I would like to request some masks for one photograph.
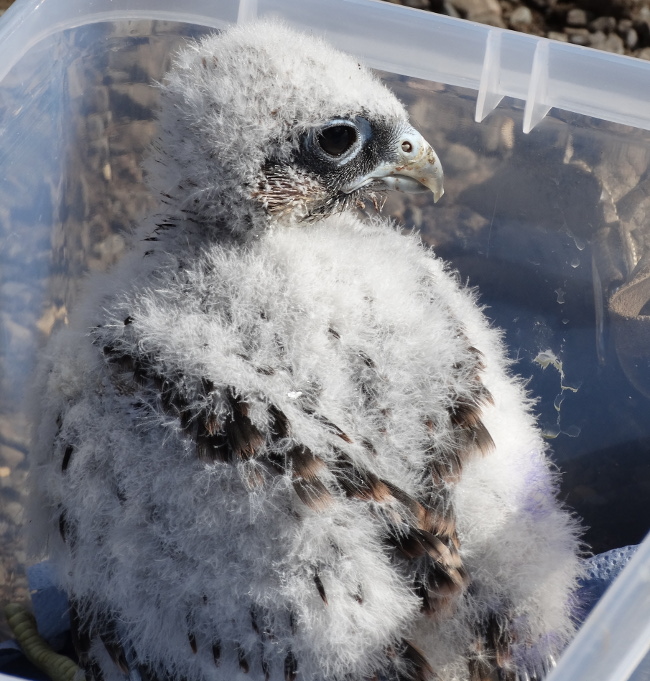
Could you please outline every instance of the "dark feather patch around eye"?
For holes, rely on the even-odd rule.
[[[357,133],[355,129],[348,125],[335,125],[320,131],[317,136],[318,144],[325,153],[331,156],[338,157],[343,155],[353,146],[357,139]]]

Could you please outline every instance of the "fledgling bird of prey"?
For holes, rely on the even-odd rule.
[[[489,326],[470,291],[421,242],[380,218],[358,218],[357,203],[386,189],[442,193],[442,170],[436,153],[410,124],[404,106],[364,67],[322,42],[274,22],[257,22],[203,39],[182,49],[161,87],[160,129],[148,166],[149,182],[166,203],[166,214],[140,225],[132,250],[112,272],[95,278],[67,328],[52,339],[40,368],[34,405],[39,415],[32,461],[32,545],[52,559],[70,599],[74,643],[89,680],[222,681],[253,679],[271,681],[459,681],[540,679],[572,633],[572,593],[579,570],[575,521],[556,501],[556,481],[521,380],[511,376],[499,333]]]

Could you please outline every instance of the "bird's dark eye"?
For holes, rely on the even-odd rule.
[[[355,129],[348,125],[334,125],[326,128],[320,131],[317,136],[318,144],[325,153],[331,156],[338,157],[346,153],[355,143],[357,139],[357,133]]]

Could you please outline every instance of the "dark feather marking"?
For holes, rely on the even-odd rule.
[[[149,382],[158,390],[162,407],[169,414],[179,419],[181,427],[190,436],[195,438],[198,458],[208,462],[218,460],[233,462],[246,461],[256,456],[265,442],[265,437],[249,418],[249,405],[237,396],[233,388],[227,390],[226,397],[230,411],[223,424],[219,424],[213,414],[193,414],[186,399],[178,393],[172,381],[160,376],[146,359],[132,357],[126,354],[120,353],[108,343],[103,349],[105,355],[110,362],[133,372],[133,381],[145,388]],[[214,384],[208,379],[203,378],[202,383],[202,392],[207,397],[214,389]]]
[[[243,461],[253,458],[265,442],[265,438],[249,418],[249,406],[245,401],[237,399],[232,389],[229,389],[228,399],[231,409],[231,413],[224,426],[229,445],[236,458]]]
[[[397,501],[404,506],[415,520],[417,529],[439,536],[450,537],[455,533],[455,519],[449,506],[445,512],[433,507],[427,507],[392,483],[381,479],[372,473],[353,464],[349,457],[337,449],[337,466],[333,471],[337,479],[347,496],[382,503]]]
[[[289,611],[289,623],[291,634],[295,636],[296,635],[297,627],[296,621],[295,619],[295,615],[293,611]]]
[[[159,676],[150,665],[138,664],[136,667],[138,673],[143,681],[169,681],[171,680],[165,677],[159,678]],[[182,681],[180,678],[178,681]]]
[[[62,472],[65,472],[67,470],[71,457],[74,452],[74,448],[72,445],[68,444],[65,449],[61,468]]]
[[[430,465],[431,467],[431,472],[435,485],[439,485],[443,483],[451,483],[455,482],[459,479],[467,454],[465,448],[447,453],[444,460],[433,460]]]
[[[279,408],[272,404],[271,404],[268,409],[271,420],[271,425],[272,439],[275,440],[286,438],[290,436],[290,425],[286,416]]]
[[[417,521],[418,528],[422,530],[429,531],[433,524],[433,513],[431,509],[427,509],[418,501],[398,487],[389,481],[384,482],[393,498],[406,507],[411,514]]]
[[[328,601],[324,587],[324,586],[320,577],[318,570],[316,569],[313,576],[314,582],[321,598],[326,605],[328,605]]]
[[[237,651],[238,658],[238,662],[239,666],[243,673],[248,673],[250,668],[244,652],[242,648],[238,646]]]
[[[494,440],[484,424],[481,421],[474,430],[474,442],[476,446],[483,455],[485,455],[491,451],[495,446]]]
[[[292,651],[289,651],[285,659],[284,664],[284,673],[285,681],[295,681],[297,673],[297,661]]]
[[[322,511],[329,507],[333,500],[330,492],[320,480],[316,479],[312,481],[307,481],[303,479],[293,480],[293,487],[301,501],[307,506],[315,511]]]
[[[376,364],[375,363],[365,352],[359,350],[358,354],[364,363],[368,368],[375,368]]]
[[[494,656],[496,664],[499,669],[503,669],[509,666],[511,662],[510,642],[507,633],[507,628],[501,625],[496,615],[492,612],[488,618],[485,627],[485,634],[488,648],[494,651]]]
[[[466,588],[468,580],[458,550],[454,513],[450,504],[440,508],[425,505],[398,487],[353,463],[349,456],[337,449],[337,465],[331,469],[338,482],[349,497],[380,503],[398,502],[408,511],[408,515],[394,522],[399,523],[386,538],[387,543],[397,550],[401,556],[409,561],[427,559],[424,581],[419,577],[414,586],[422,599],[424,611],[431,613],[440,613],[451,606],[452,599]]]
[[[99,665],[95,660],[92,660],[83,666],[84,676],[87,681],[104,681],[104,676]]]
[[[459,402],[454,405],[450,412],[451,421],[454,426],[465,429],[473,427],[480,423],[481,407],[478,403]]]
[[[213,642],[212,647],[212,653],[213,659],[215,666],[219,667],[221,660],[221,642],[218,640]]]
[[[221,433],[210,435],[201,431],[196,438],[196,450],[198,458],[202,461],[209,463],[216,461],[229,462],[230,458],[226,436]]]
[[[89,659],[88,654],[90,650],[92,642],[90,635],[86,627],[82,622],[79,613],[76,602],[71,599],[69,610],[71,640],[81,666],[88,664]]]
[[[418,529],[438,535],[450,536],[455,530],[455,519],[449,510],[445,513],[433,508],[427,508],[421,503],[392,483],[381,479],[376,475],[353,464],[350,458],[343,452],[337,449],[337,466],[333,471],[339,483],[344,490],[347,496],[382,503],[396,501],[402,504],[416,520]]]
[[[265,442],[265,437],[251,421],[249,417],[249,407],[247,403],[235,397],[231,388],[227,395],[228,402],[231,409],[223,424],[219,423],[214,414],[209,414],[199,417],[195,439],[198,457],[202,460],[207,462],[218,461],[232,463],[249,460],[255,457]]]
[[[421,504],[422,513],[415,513],[418,522],[418,528],[426,531],[440,537],[449,538],[453,540],[456,535],[456,520],[451,505],[442,508],[431,505],[426,507]]]
[[[63,541],[67,543],[69,531],[69,526],[66,515],[65,511],[61,511],[59,517],[58,526],[60,535]]]
[[[512,664],[511,651],[510,647],[511,643],[507,623],[502,620],[494,613],[490,613],[483,622],[470,651],[469,665],[470,677],[472,681],[514,681],[517,677]]]
[[[264,676],[265,681],[269,681],[270,675],[270,667],[268,663],[268,662],[262,654],[261,661],[261,665]]]
[[[399,657],[406,663],[406,673],[404,676],[412,681],[428,681],[433,675],[433,670],[422,652],[407,640],[402,640],[402,648],[399,653]]]
[[[467,574],[462,566],[453,571],[447,571],[435,566],[435,569],[430,569],[427,579],[428,584],[429,596],[434,596],[446,599],[459,593],[468,585],[469,579]]]
[[[355,466],[350,462],[345,462],[340,458],[337,467],[333,472],[337,480],[345,492],[347,496],[368,501],[374,501],[380,503],[393,501],[394,497],[388,485],[374,474],[368,471]]]
[[[287,454],[287,461],[291,463],[294,489],[303,503],[315,511],[321,511],[330,506],[333,500],[331,493],[318,477],[319,473],[327,468],[323,460],[316,456],[306,447],[302,445],[295,445]]]
[[[483,656],[474,656],[469,658],[468,662],[469,676],[469,681],[497,681],[493,675],[494,669],[484,658]]]
[[[316,413],[314,410],[307,407],[303,407],[303,411],[327,427],[331,431],[350,445],[352,442],[351,438],[340,428],[325,416]]]
[[[261,634],[257,621],[255,612],[253,608],[252,607],[250,612],[251,620],[251,625],[253,630],[256,634],[261,635]]]
[[[494,448],[495,444],[489,432],[481,420],[473,428],[466,428],[459,431],[460,446],[468,452],[478,450],[482,455],[486,455]]]
[[[328,329],[328,333],[334,338],[338,340],[340,339],[340,335],[334,328],[330,327]]]
[[[409,532],[402,534],[393,533],[385,540],[396,549],[406,560],[427,560],[424,573],[417,576],[414,581],[415,590],[422,600],[422,609],[426,614],[439,616],[451,612],[455,598],[467,588],[469,580],[455,545],[452,541],[447,544],[437,537],[424,531],[409,528]]]
[[[248,490],[258,489],[263,486],[265,482],[265,478],[261,469],[261,468],[254,463],[248,462],[240,472],[240,474]]]
[[[196,654],[198,650],[197,644],[196,637],[194,633],[190,631],[189,633],[188,631],[188,638],[190,646],[191,649],[194,654]]]
[[[475,367],[478,373],[482,371],[486,368],[484,361],[484,354],[478,349],[474,345],[469,345],[467,349],[474,356],[475,362]]]
[[[487,403],[493,402],[491,394],[477,378],[477,386],[470,400],[459,401],[449,408],[450,420],[458,435],[459,446],[464,450],[463,457],[476,450],[485,456],[494,446],[493,439],[481,419],[482,407]],[[452,474],[459,474],[461,465]]]
[[[179,414],[178,415],[181,427],[184,431],[188,433],[192,431],[193,417],[191,410],[188,408],[184,408],[179,410]]]
[[[363,602],[363,590],[361,585],[359,584],[356,591],[352,596],[358,602],[356,603],[362,604]]]
[[[300,477],[310,481],[317,479],[318,474],[327,468],[324,461],[317,456],[307,447],[303,445],[295,445],[287,454],[287,460],[291,462],[294,476]]]
[[[360,442],[363,447],[370,453],[374,456],[377,456],[378,454],[374,446],[370,440],[366,438],[362,438]]]
[[[118,635],[116,623],[113,619],[104,621],[99,634],[101,640],[112,661],[122,674],[128,675],[130,671],[125,652]]]
[[[409,559],[419,558],[427,555],[437,564],[451,570],[456,570],[462,566],[460,556],[454,546],[448,546],[438,537],[428,532],[413,528],[409,528],[406,532],[392,535],[390,540],[403,556]]]

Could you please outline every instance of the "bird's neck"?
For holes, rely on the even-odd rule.
[[[157,244],[168,251],[176,251],[180,249],[204,249],[212,243],[242,245],[256,241],[270,228],[273,222],[259,206],[249,201],[224,201],[223,204],[212,203],[198,207],[189,202],[182,203],[163,200],[161,211],[142,227],[138,236],[141,240]]]

